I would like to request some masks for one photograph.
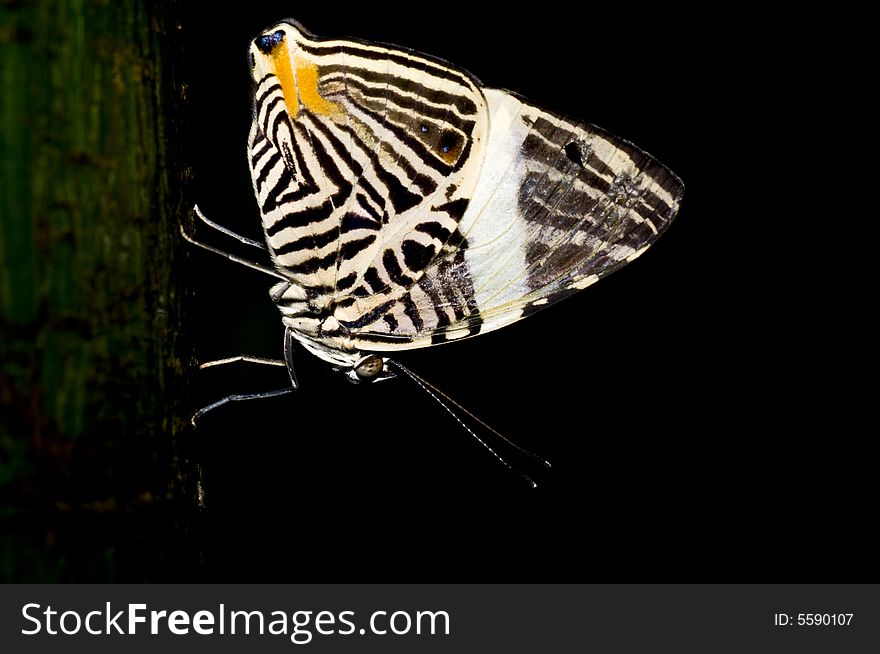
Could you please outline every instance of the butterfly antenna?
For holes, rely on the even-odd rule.
[[[487,450],[503,465],[509,470],[523,477],[533,488],[537,487],[536,482],[526,474],[516,469],[502,456],[463,421],[449,405],[450,404],[519,452],[530,457],[548,470],[551,466],[549,462],[532,452],[518,445],[486,423],[442,391],[423,378],[396,361],[390,360],[386,362],[403,373],[431,397],[448,413],[481,445]]]

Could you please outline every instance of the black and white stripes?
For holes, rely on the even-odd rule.
[[[482,88],[469,74],[409,51],[352,41],[317,39],[292,22],[273,27],[253,45],[254,117],[248,147],[254,190],[260,207],[267,242],[278,270],[289,280],[272,289],[286,325],[311,351],[336,364],[353,365],[362,351],[413,348],[465,337],[502,326],[587,285],[638,256],[662,233],[674,216],[683,190],[680,181],[659,163],[635,147],[590,125],[575,123],[526,104],[506,92]]]

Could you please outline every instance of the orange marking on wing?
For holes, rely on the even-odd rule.
[[[318,87],[318,81],[319,77],[317,65],[309,63],[300,64],[299,61],[296,70],[296,77],[298,84],[299,97],[302,103],[307,109],[313,113],[323,115],[332,115],[340,112],[340,107],[335,103],[328,101],[319,94]]]
[[[299,102],[297,96],[297,86],[293,74],[293,68],[290,59],[288,48],[286,44],[282,43],[271,52],[271,60],[277,77],[281,85],[284,98],[290,117],[294,118],[298,115],[299,107]]]

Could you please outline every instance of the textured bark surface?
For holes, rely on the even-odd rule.
[[[0,440],[0,579],[15,581],[66,581],[155,580],[184,577],[195,555],[181,534],[190,527],[191,474],[175,433],[182,423],[177,404],[188,351],[181,336],[177,223],[185,212],[182,197],[182,93],[176,3],[139,1],[36,0],[0,3],[0,140]]]

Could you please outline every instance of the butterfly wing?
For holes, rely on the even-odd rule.
[[[260,203],[267,242],[277,266],[292,282],[286,294],[276,297],[288,325],[299,332],[326,339],[358,328],[405,296],[455,233],[477,181],[488,130],[488,115],[484,97],[476,81],[466,73],[420,55],[393,48],[348,40],[320,40],[293,23],[282,23],[271,30],[265,51],[254,45],[255,110],[249,145],[255,192]]]
[[[362,349],[387,350],[426,346],[497,329],[584,288],[638,257],[663,233],[677,213],[684,186],[670,170],[633,145],[589,124],[573,122],[535,107],[504,91],[485,90],[490,116],[490,134],[478,184],[460,226],[464,238],[458,247],[449,249],[428,267],[423,277],[411,287],[410,292],[354,336]]]
[[[496,329],[586,286],[635,258],[661,234],[676,213],[683,185],[671,172],[639,149],[592,126],[573,122],[527,104],[508,92],[482,89],[472,76],[447,64],[401,49],[347,40],[319,40],[293,22],[284,22],[256,41],[251,50],[255,84],[255,110],[249,145],[252,176],[269,248],[279,270],[290,280],[272,291],[288,327],[318,350],[332,353],[419,347]]]

